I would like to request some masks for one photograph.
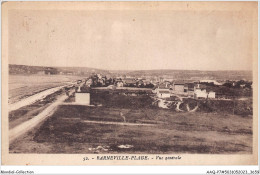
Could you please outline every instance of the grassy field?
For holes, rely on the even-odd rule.
[[[141,109],[154,108],[152,109],[158,108],[158,105],[153,98],[154,94],[146,93],[141,93],[136,96],[124,95],[129,91],[103,91],[99,92],[93,91],[91,94],[91,104],[96,105],[101,105],[110,108],[124,108],[137,109],[137,108]],[[233,114],[239,115],[245,117],[249,115],[253,115],[253,99],[249,98],[245,100],[212,100],[200,99],[184,98],[182,104],[180,105],[180,109],[187,112],[187,104],[189,105],[190,109],[194,109],[197,104],[199,107],[197,111],[199,112],[212,113],[229,114]],[[176,109],[176,103],[169,106],[170,110],[175,111]],[[74,102],[75,100],[74,96],[71,96],[66,102]],[[171,97],[169,100],[174,101],[178,100],[178,98]]]
[[[204,113],[200,112],[192,113],[183,112],[183,113],[174,112],[170,110],[148,108],[138,109],[128,108],[96,107],[92,107],[73,105],[64,105],[59,107],[55,114],[37,129],[24,136],[10,145],[10,152],[15,153],[152,153],[188,153],[223,154],[252,153],[252,116],[243,117],[236,115],[213,113]],[[136,126],[109,124],[106,122],[122,122],[124,121],[120,114],[121,113],[126,117],[126,123],[153,124],[148,126],[144,125]],[[89,123],[85,121],[101,121],[105,123]],[[123,147],[128,145],[128,149]]]
[[[13,103],[18,101],[21,99],[34,94],[50,88],[60,86],[75,80],[79,79],[81,78],[76,76],[56,75],[9,75],[9,103]]]
[[[252,99],[245,101],[209,101],[185,99],[182,107],[185,112],[176,112],[174,108],[166,109],[161,109],[153,103],[153,98],[147,94],[140,94],[136,96],[127,95],[123,92],[97,92],[93,91],[91,95],[91,103],[97,106],[87,106],[71,104],[74,100],[73,95],[68,99],[64,105],[59,106],[58,110],[47,120],[37,128],[15,141],[10,146],[10,152],[13,153],[147,153],[151,154],[176,153],[183,153],[222,154],[245,154],[252,153]],[[18,123],[30,117],[32,112],[39,112],[41,103],[40,102],[34,107],[28,108],[15,111],[9,115],[10,127],[14,126]],[[190,107],[200,104],[197,112],[188,112],[184,110],[187,103],[189,103]],[[54,97],[52,96],[46,99],[45,105],[52,101]]]

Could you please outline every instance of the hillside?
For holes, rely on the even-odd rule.
[[[16,65],[10,64],[9,67],[9,74],[59,74],[78,75],[89,75],[92,73],[98,73],[105,74],[109,73],[108,71],[99,69],[83,67],[52,67],[34,66],[20,65]]]
[[[240,79],[252,80],[252,72],[250,71],[209,71],[189,70],[140,70],[138,71],[132,71],[127,73],[128,75],[133,76],[163,76],[168,78],[181,79],[208,79],[227,80],[242,80]]]

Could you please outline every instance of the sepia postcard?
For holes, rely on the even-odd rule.
[[[258,164],[258,7],[258,2],[207,2],[6,2],[2,3],[2,148],[2,165],[8,165],[254,165]]]

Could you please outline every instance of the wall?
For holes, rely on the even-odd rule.
[[[158,91],[157,96],[160,98],[170,98],[170,93],[159,93]]]
[[[209,92],[208,97],[209,98],[215,98],[215,92]]]
[[[75,102],[78,103],[89,105],[90,105],[90,94],[88,93],[75,93]]]

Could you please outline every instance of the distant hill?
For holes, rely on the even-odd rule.
[[[9,74],[46,74],[44,73],[49,74],[49,73],[52,74],[57,74],[58,72],[58,70],[52,67],[33,66],[21,65],[14,65],[10,64],[9,67]]]
[[[252,71],[209,71],[189,70],[140,70],[138,71],[132,71],[127,73],[127,75],[132,76],[162,76],[177,79],[210,79],[229,80],[242,80],[240,79],[252,80]]]
[[[252,71],[210,71],[188,70],[138,70],[134,71],[116,70],[105,70],[93,68],[83,67],[51,67],[35,66],[19,65],[9,64],[9,73],[12,74],[54,74],[77,75],[81,75],[88,76],[94,73],[99,73],[108,76],[124,76],[143,77],[141,76],[150,77],[161,77],[173,79],[184,79],[182,80],[189,79],[198,80],[205,79],[228,80],[240,80],[244,79],[248,80],[252,80]]]
[[[66,74],[67,73],[72,73],[78,75],[89,75],[93,73],[107,74],[109,74],[109,71],[100,69],[93,68],[83,67],[55,67],[59,72],[60,74],[61,72]]]
[[[99,69],[83,67],[52,67],[36,66],[18,65],[10,64],[9,67],[9,74],[52,74],[50,75],[58,74],[77,75],[89,75],[92,73],[97,73],[106,74],[110,72],[108,71]]]

